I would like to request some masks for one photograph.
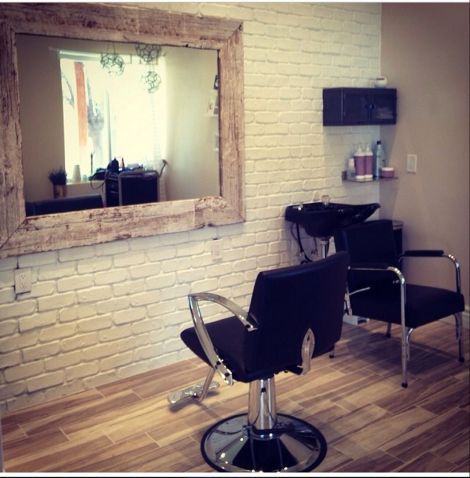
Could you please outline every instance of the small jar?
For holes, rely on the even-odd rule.
[[[387,77],[383,76],[379,76],[375,78],[374,83],[375,87],[386,87],[388,83]]]
[[[394,168],[392,167],[382,167],[381,170],[381,176],[384,178],[393,178],[394,176]]]

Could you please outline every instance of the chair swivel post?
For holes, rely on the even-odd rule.
[[[257,380],[249,383],[248,424],[253,427],[255,431],[262,431],[274,428],[277,422],[276,399],[274,381],[274,377]]]

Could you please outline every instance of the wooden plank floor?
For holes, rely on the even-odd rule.
[[[469,472],[469,406],[468,329],[465,338],[466,364],[457,362],[454,327],[447,323],[434,323],[413,332],[408,390],[400,387],[400,348],[399,327],[394,327],[391,340],[384,338],[384,324],[370,322],[360,326],[344,325],[343,337],[337,346],[336,358],[321,357],[312,362],[312,369],[307,376],[279,375],[277,381],[278,411],[309,421],[322,431],[328,442],[328,455],[315,472]],[[6,414],[3,419],[6,472],[212,472],[200,455],[199,444],[203,432],[212,424],[226,416],[243,412],[247,404],[247,384],[238,383],[231,387],[222,386],[201,404],[191,403],[178,409],[171,409],[167,401],[167,392],[185,386],[204,377],[207,369],[197,358],[183,362],[61,399]]]

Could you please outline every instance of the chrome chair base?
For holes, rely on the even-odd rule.
[[[219,471],[238,472],[299,472],[311,470],[320,464],[326,456],[327,446],[326,441],[321,432],[308,423],[292,416],[278,413],[275,426],[267,430],[257,430],[252,426],[248,425],[248,414],[242,414],[226,418],[212,426],[204,435],[201,442],[201,451],[205,460],[210,466]]]
[[[182,390],[171,392],[168,396],[168,401],[173,405],[178,404],[181,402],[189,401],[191,399],[200,399],[204,398],[203,395],[208,392],[218,389],[220,385],[217,381],[212,381],[208,387],[207,391],[204,393],[204,384],[195,384]]]

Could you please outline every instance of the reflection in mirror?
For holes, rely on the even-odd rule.
[[[27,216],[83,209],[220,195],[217,69],[217,51],[180,47],[70,39],[34,35],[16,34],[25,201]],[[64,187],[54,187],[50,173],[64,169],[68,178]]]

